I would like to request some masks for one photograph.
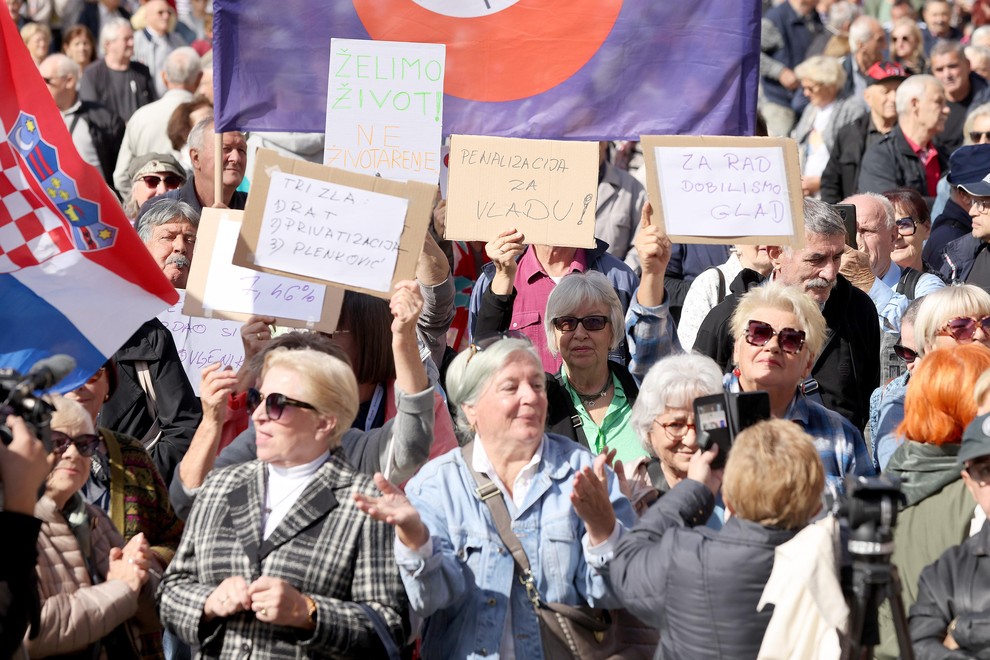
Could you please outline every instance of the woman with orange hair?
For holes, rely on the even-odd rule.
[[[885,474],[901,478],[905,499],[898,514],[894,534],[895,547],[892,561],[899,571],[905,608],[909,609],[917,597],[918,580],[924,567],[933,562],[948,548],[967,539],[975,506],[962,480],[957,456],[964,429],[976,416],[975,384],[981,375],[990,368],[990,349],[978,342],[930,350],[914,370],[907,389],[904,418],[897,431],[908,440],[898,447],[887,466]],[[896,652],[896,642],[888,607],[881,609],[881,649]]]

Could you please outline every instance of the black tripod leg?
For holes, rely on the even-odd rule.
[[[901,593],[901,581],[896,567],[891,565],[891,578],[888,584],[888,592],[887,596],[891,607],[893,624],[895,628],[901,660],[915,660],[912,642],[909,632],[907,620],[907,615]]]

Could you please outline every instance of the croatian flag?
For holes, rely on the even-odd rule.
[[[761,11],[761,0],[332,0],[279,0],[277,12],[265,0],[214,0],[214,82],[218,130],[324,132],[327,106],[330,38],[345,38],[446,44],[443,114],[444,133],[589,140],[616,139],[638,140],[641,134],[752,135],[755,127]],[[329,91],[336,107],[362,108],[355,81]],[[362,70],[374,76],[371,61]]]
[[[24,373],[37,361],[55,354],[68,354],[78,362],[75,370],[54,389],[65,392],[84,383],[143,323],[177,300],[177,294],[130,225],[117,200],[97,170],[81,160],[71,140],[66,125],[7,11],[0,14],[0,132],[0,304],[4,322],[0,324],[0,368],[12,368]]]

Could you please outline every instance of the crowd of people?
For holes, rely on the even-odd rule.
[[[885,530],[916,658],[984,657],[990,650],[990,526],[990,204],[990,2],[984,0],[785,0],[763,3],[758,133],[795,138],[801,155],[804,246],[673,244],[653,218],[635,142],[600,142],[595,248],[533,244],[512,228],[483,243],[445,240],[446,203],[438,198],[412,280],[398,282],[389,300],[347,291],[335,332],[287,331],[269,317],[254,315],[242,325],[243,367],[206,366],[195,394],[169,329],[150,318],[83,386],[51,399],[50,453],[39,439],[48,432],[8,416],[9,443],[0,443],[4,545],[0,586],[0,656],[85,658],[287,657],[380,658],[576,657],[578,645],[606,658],[830,657],[861,643],[879,658],[899,657],[897,609],[881,605],[876,637],[850,639],[849,565],[839,513],[854,486],[878,475],[899,479],[902,497]],[[152,257],[175,288],[185,289],[204,207],[243,209],[250,191],[247,165],[259,143],[309,161],[322,158],[310,135],[226,132],[215,150],[210,55],[212,16],[204,0],[6,1],[83,159],[99,168]],[[730,445],[711,443],[711,420],[696,412],[695,400],[715,395],[727,403],[765,401]]]

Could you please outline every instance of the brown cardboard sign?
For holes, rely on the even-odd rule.
[[[647,187],[654,211],[653,222],[662,226],[672,241],[680,243],[759,244],[802,246],[804,242],[803,200],[797,144],[790,138],[696,136],[641,136],[641,143],[647,166]]]
[[[333,332],[336,328],[343,299],[343,289],[278,275],[269,274],[236,266],[231,263],[242,222],[244,212],[226,209],[204,208],[197,233],[196,251],[190,270],[182,312],[190,316],[245,321],[253,314],[274,316],[280,326],[312,329]]]
[[[508,228],[522,231],[525,243],[590,248],[595,246],[594,231],[597,202],[598,144],[593,142],[542,140],[461,135],[452,135],[450,143],[447,219],[445,238],[453,240],[473,240],[490,241]]]
[[[415,278],[416,266],[430,221],[437,186],[413,181],[401,182],[341,170],[281,156],[272,150],[258,149],[251,190],[233,260],[234,264],[262,272],[283,275],[319,284],[328,284],[388,299],[396,282]]]

